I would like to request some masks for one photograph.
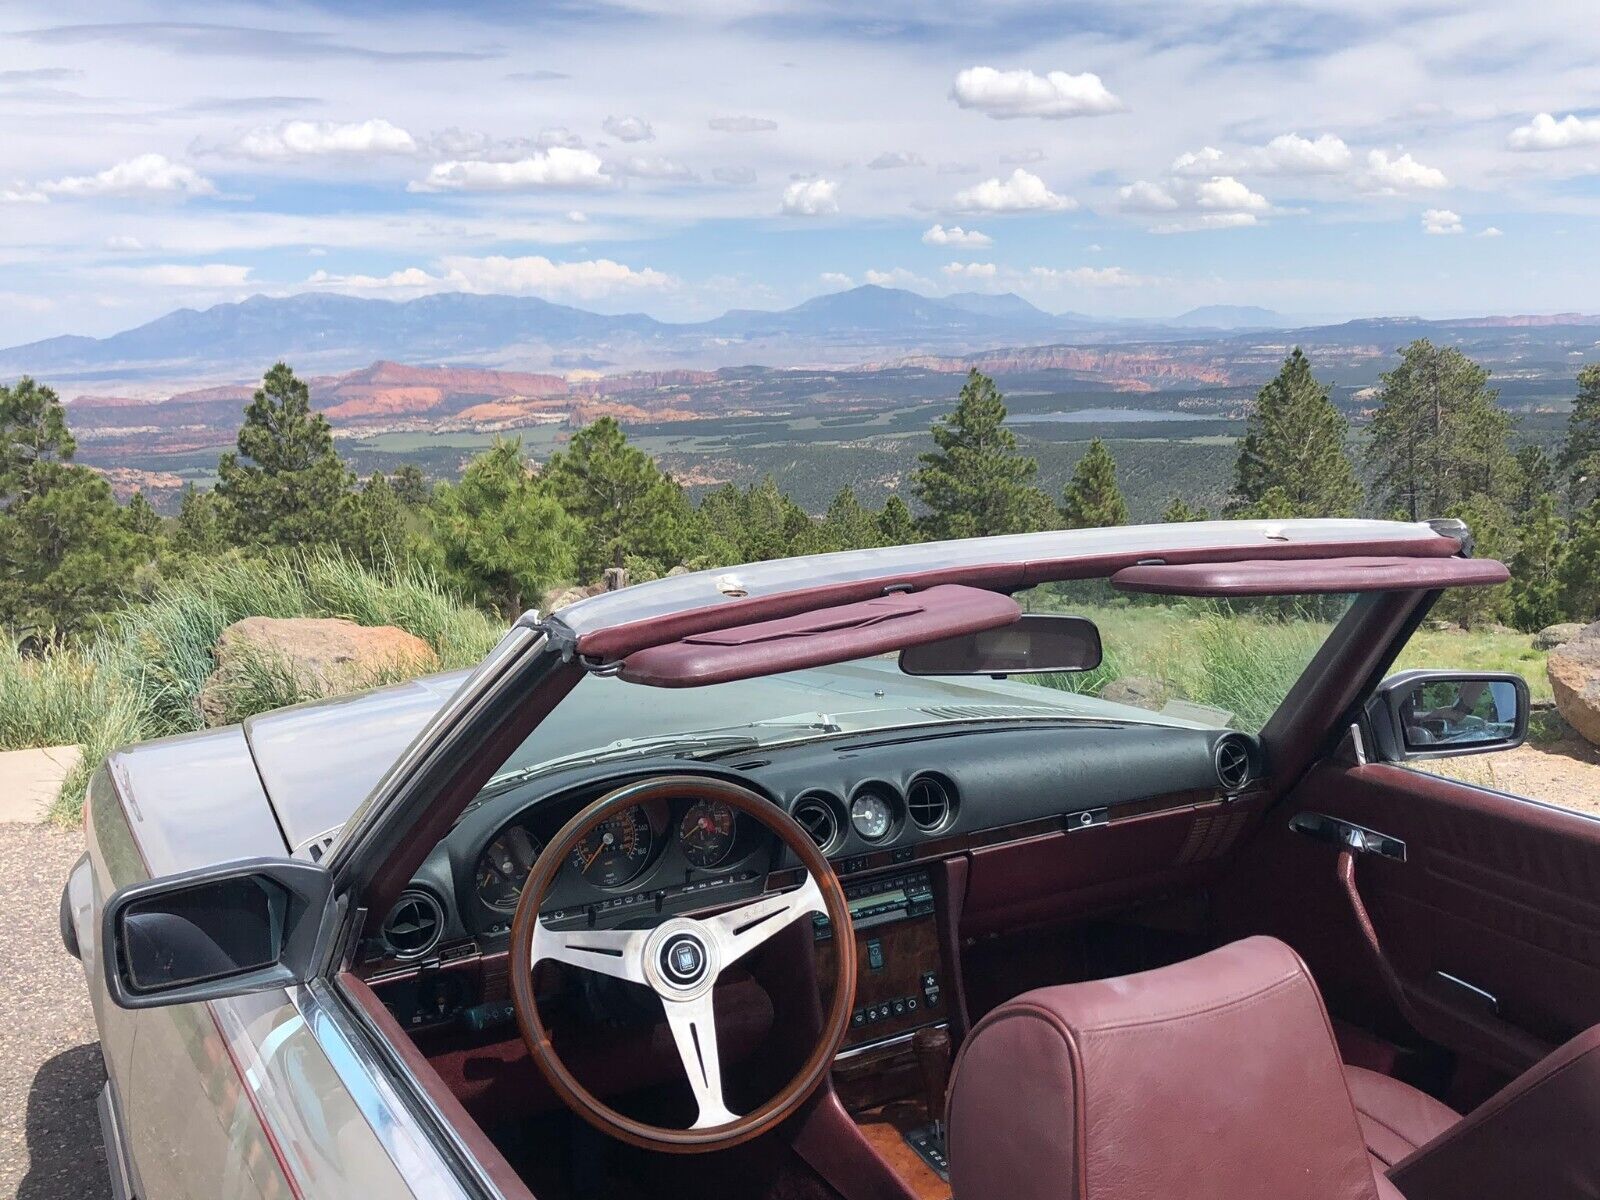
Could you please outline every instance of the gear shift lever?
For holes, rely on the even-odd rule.
[[[951,1069],[951,1040],[947,1029],[931,1026],[915,1030],[911,1045],[921,1073],[924,1089],[924,1098],[934,1135],[942,1140],[946,1093]]]

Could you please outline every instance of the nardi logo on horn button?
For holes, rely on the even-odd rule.
[[[689,986],[698,982],[704,974],[706,966],[706,952],[702,943],[692,935],[684,934],[668,940],[661,949],[659,962],[663,974],[671,983],[681,986]]]

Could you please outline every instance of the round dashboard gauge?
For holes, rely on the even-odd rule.
[[[855,798],[851,805],[850,813],[852,825],[861,837],[869,841],[878,841],[888,834],[892,821],[892,813],[888,803],[884,798],[873,792],[863,792]]]
[[[511,825],[500,832],[480,856],[475,873],[476,890],[481,901],[489,907],[500,910],[511,910],[516,907],[524,884],[542,847],[540,841],[522,825]]]
[[[631,807],[609,818],[590,831],[571,853],[571,864],[589,883],[606,888],[617,887],[629,882],[640,874],[649,859],[653,838],[650,821],[641,807]]]
[[[698,801],[687,810],[679,826],[679,839],[681,851],[690,864],[703,869],[716,867],[727,860],[733,849],[736,830],[736,816],[731,807],[719,801]]]

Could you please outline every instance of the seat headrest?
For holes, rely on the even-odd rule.
[[[1395,1193],[1374,1178],[1322,1000],[1298,955],[1278,940],[1258,936],[1172,966],[1134,975],[1031,991],[990,1012],[974,1029],[958,1058],[949,1103],[949,1153],[954,1194],[964,1200],[1246,1200],[1380,1200]]]

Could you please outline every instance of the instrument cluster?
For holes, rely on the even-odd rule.
[[[602,893],[636,886],[648,874],[663,884],[680,884],[693,872],[724,872],[749,859],[759,847],[770,844],[760,827],[721,801],[686,795],[680,799],[642,804],[621,810],[590,829],[570,852],[553,894],[568,892],[578,882]],[[477,858],[473,876],[475,894],[483,906],[500,915],[514,912],[536,860],[561,825],[536,811],[525,812],[499,828]]]

